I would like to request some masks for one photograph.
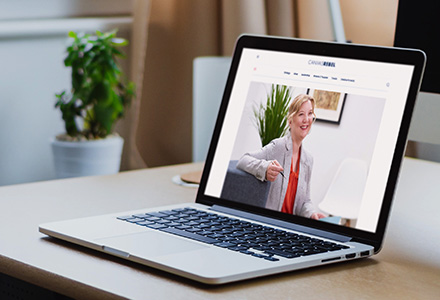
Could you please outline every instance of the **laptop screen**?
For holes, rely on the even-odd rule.
[[[352,53],[347,59],[340,53],[336,55],[321,55],[289,51],[244,47],[229,79],[230,89],[225,93],[226,101],[221,117],[221,125],[212,151],[212,160],[203,195],[256,207],[374,233],[377,227],[398,142],[414,71],[414,65],[386,61],[382,59],[359,59]],[[400,145],[400,160],[405,145]]]

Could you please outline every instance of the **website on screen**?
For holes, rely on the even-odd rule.
[[[218,143],[205,191],[206,195],[231,200],[372,232],[376,229],[378,219],[413,70],[412,66],[330,57],[244,49],[236,74]]]

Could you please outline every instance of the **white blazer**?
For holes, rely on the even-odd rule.
[[[267,168],[272,161],[276,160],[281,164],[284,169],[285,179],[280,174],[271,185],[266,204],[266,208],[281,211],[285,196],[289,180],[292,156],[292,141],[290,133],[285,136],[274,140],[260,150],[250,153],[244,154],[242,158],[238,161],[237,168],[254,175],[258,179],[262,181],[266,181],[266,172]],[[310,184],[313,161],[313,156],[301,146],[300,166],[297,190],[293,210],[294,214],[305,217],[310,218],[315,211],[314,207],[311,201],[310,194]]]

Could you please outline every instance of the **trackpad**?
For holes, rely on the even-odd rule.
[[[186,240],[163,233],[151,231],[152,232],[147,232],[131,234],[120,236],[107,238],[97,239],[96,242],[100,243],[107,252],[122,256],[125,251],[125,253],[140,257],[153,257],[198,250],[203,249],[208,247],[196,243],[189,240]]]

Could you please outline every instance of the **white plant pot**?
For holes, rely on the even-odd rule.
[[[57,178],[66,178],[83,176],[102,175],[119,173],[123,144],[123,139],[118,136],[112,136],[101,140],[87,141],[60,141],[56,139],[51,140],[53,154],[56,174]]]

